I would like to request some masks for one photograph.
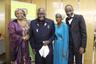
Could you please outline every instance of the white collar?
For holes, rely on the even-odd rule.
[[[74,13],[73,15],[70,17],[74,17]]]

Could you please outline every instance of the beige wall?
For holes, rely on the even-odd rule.
[[[10,12],[11,11],[10,8],[11,4],[10,6],[11,0],[5,0],[5,42],[6,54],[6,60],[7,64],[10,64],[10,57],[9,59],[10,55],[9,52],[10,52],[9,48],[10,49],[9,43],[8,30],[8,24],[10,20],[11,17]]]
[[[5,8],[4,1],[1,0],[0,3],[0,34],[1,32],[4,36],[5,32],[4,34],[5,30]]]
[[[47,16],[51,18],[54,18],[54,15],[53,14],[55,10],[54,10],[53,6],[53,2],[59,2],[63,1],[64,5],[69,4],[73,5],[74,9],[77,9],[78,5],[77,7],[78,3],[77,5],[77,0],[32,0],[32,4],[33,3],[37,4],[37,7],[45,7],[43,8],[47,9]],[[96,10],[96,3],[95,5],[96,1],[96,0],[80,0],[80,4],[79,8],[80,6],[80,11],[84,10],[82,11],[86,10],[85,11],[87,10],[88,11]],[[47,5],[46,3],[47,1]]]

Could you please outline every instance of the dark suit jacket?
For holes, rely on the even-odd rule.
[[[43,45],[43,41],[48,40],[51,42],[54,40],[55,30],[55,28],[53,20],[47,19],[46,17],[45,21],[40,23],[38,19],[32,20],[30,24],[30,31],[29,29],[30,35],[30,43],[32,48],[35,49],[40,49]],[[52,47],[52,43],[50,43],[49,46],[51,45]]]
[[[71,32],[73,44],[75,49],[78,50],[79,50],[80,47],[83,47],[85,50],[86,46],[87,36],[86,30],[86,26],[85,21],[82,15],[77,15],[75,14],[72,21],[70,30]],[[66,24],[68,22],[68,18],[66,18]],[[69,36],[70,38],[70,35]]]

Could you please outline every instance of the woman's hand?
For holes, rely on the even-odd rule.
[[[17,62],[15,61],[11,61],[11,64],[17,64]]]
[[[83,54],[84,52],[84,48],[82,47],[81,46],[79,50],[80,54]]]
[[[50,42],[49,40],[45,40],[47,41],[43,41],[44,46],[48,45]]]
[[[29,39],[29,35],[26,35],[21,38],[26,41],[27,40]]]

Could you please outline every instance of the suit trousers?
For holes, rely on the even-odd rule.
[[[75,63],[78,64],[82,64],[82,54],[79,54],[79,51],[76,51],[73,45],[69,45],[69,55],[68,60],[68,64],[74,64],[74,59],[75,61]],[[75,60],[74,58],[75,56]]]

